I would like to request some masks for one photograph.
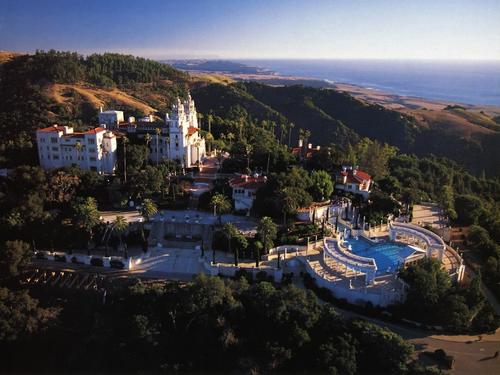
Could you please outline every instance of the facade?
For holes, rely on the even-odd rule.
[[[102,107],[100,107],[100,111],[98,116],[99,120],[99,124],[105,124],[107,129],[112,129],[116,128],[118,124],[123,122],[124,120],[124,115],[123,111],[112,110],[104,111],[103,112]]]
[[[267,181],[267,177],[258,175],[250,176],[246,175],[242,175],[232,179],[228,182],[232,189],[232,197],[234,201],[236,212],[241,210],[246,211],[249,213],[252,207],[256,197],[257,190],[265,185]]]
[[[179,161],[184,167],[190,167],[198,165],[205,156],[205,140],[200,136],[197,118],[197,114],[194,102],[188,93],[188,99],[183,101],[178,98],[177,103],[173,105],[171,113],[166,115],[165,122],[167,124],[169,131],[168,149],[169,153],[168,158]]]
[[[361,195],[365,200],[369,197],[372,180],[370,175],[356,167],[349,167],[343,166],[340,172],[335,176],[336,180],[335,189],[347,192],[354,194]]]
[[[55,125],[54,126],[37,130],[36,134],[37,140],[39,160],[41,167],[46,170],[56,168],[75,165],[83,169],[90,170],[105,174],[113,174],[116,168],[117,148],[116,136],[111,132],[99,127],[85,132],[75,133],[71,127]]]
[[[306,160],[311,158],[312,156],[320,151],[320,146],[317,146],[313,147],[312,143],[308,143],[306,148],[305,146],[304,148],[304,144],[302,139],[299,139],[297,147],[293,147],[291,150],[292,154],[296,156],[301,160]]]
[[[136,120],[130,117],[128,122],[121,122],[116,126],[118,130],[143,138],[148,134],[152,137],[149,143],[149,158],[151,162],[155,162],[165,160],[177,160],[184,167],[188,168],[197,166],[206,155],[205,140],[200,136],[195,105],[190,95],[188,95],[188,99],[183,101],[178,98],[176,102],[172,107],[171,113],[166,115],[164,122],[155,121],[151,115]]]
[[[321,222],[325,219],[327,219],[331,216],[329,211],[331,206],[331,201],[326,201],[324,202],[313,202],[309,207],[299,208],[297,211],[296,218],[301,221],[310,222]]]

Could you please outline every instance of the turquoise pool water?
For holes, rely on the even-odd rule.
[[[405,259],[416,251],[415,249],[407,245],[385,242],[377,244],[373,244],[361,238],[357,240],[354,238],[349,238],[344,244],[346,247],[350,245],[353,253],[365,257],[372,258],[375,260],[377,267],[377,274],[383,274],[389,272],[394,272],[402,263],[403,265]]]

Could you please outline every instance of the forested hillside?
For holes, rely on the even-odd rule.
[[[0,65],[0,166],[13,166],[21,164],[33,164],[36,160],[33,145],[33,130],[56,123],[72,125],[78,129],[96,124],[98,107],[121,109],[128,115],[142,115],[150,112],[162,117],[176,96],[185,94],[190,87],[200,113],[224,117],[237,107],[243,107],[250,117],[260,121],[265,120],[277,125],[276,132],[280,132],[280,125],[294,123],[296,127],[290,132],[293,144],[298,139],[299,129],[309,130],[312,134],[308,138],[311,143],[326,146],[334,143],[344,148],[359,141],[364,136],[398,147],[402,152],[423,155],[433,154],[453,159],[477,174],[484,172],[490,176],[500,176],[500,132],[478,133],[471,136],[462,136],[439,128],[427,127],[410,115],[387,109],[379,105],[368,104],[349,95],[334,90],[299,86],[276,87],[256,83],[210,84],[205,80],[194,78],[165,64],[132,56],[106,53],[83,57],[75,53],[50,51],[26,55],[10,54]]]
[[[489,134],[476,134],[469,138],[448,132],[444,129],[429,128],[422,126],[414,117],[376,105],[364,103],[348,94],[329,89],[322,89],[300,86],[275,87],[252,82],[224,86],[212,85],[199,88],[192,93],[203,111],[214,109],[218,115],[223,116],[235,104],[241,105],[253,116],[260,118],[269,118],[269,111],[262,111],[261,108],[271,109],[278,112],[290,122],[295,123],[297,128],[303,128],[311,131],[310,142],[325,146],[334,143],[344,146],[355,143],[362,137],[367,137],[396,146],[404,153],[414,153],[422,156],[431,154],[450,158],[462,164],[475,173],[485,173],[490,176],[500,175],[500,156],[497,151],[500,146],[500,132]],[[232,102],[227,104],[218,100],[218,93],[231,91]],[[295,131],[294,140],[298,138],[298,131]],[[259,106],[255,112],[256,102]]]
[[[32,55],[9,55],[0,66],[0,166],[12,166],[22,164],[32,164],[36,159],[33,146],[33,132],[38,128],[45,127],[55,123],[71,125],[80,128],[97,124],[97,111],[100,106],[125,110],[128,115],[142,115],[155,110],[164,113],[176,97],[185,93],[190,79],[188,75],[161,63],[132,56],[106,53],[101,55],[94,54],[85,58],[75,53],[51,51],[45,52],[40,51]]]

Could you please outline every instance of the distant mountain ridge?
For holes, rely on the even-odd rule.
[[[189,71],[220,72],[238,74],[275,74],[273,71],[263,68],[255,66],[251,66],[241,63],[225,60],[162,60],[161,62],[169,64],[177,69]]]

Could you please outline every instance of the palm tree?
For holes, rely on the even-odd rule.
[[[237,232],[237,230],[235,226],[231,223],[226,223],[223,228],[223,232],[228,242],[228,249],[231,254],[232,251],[232,238],[236,236]],[[239,252],[237,247],[235,247],[234,252],[235,266],[238,267],[239,263]]]
[[[93,241],[94,232],[94,228],[99,224],[100,220],[100,216],[95,198],[91,197],[81,198],[76,202],[74,207],[75,217],[75,224],[84,230],[88,235],[89,241]],[[89,247],[88,249],[89,253],[90,251]]]
[[[151,216],[155,215],[158,211],[158,209],[156,205],[151,199],[147,198],[143,200],[140,211],[141,212],[141,216],[148,222],[149,222]]]
[[[167,159],[170,159],[170,138],[169,136],[165,136],[164,138],[164,142],[166,147],[167,156],[166,154]]]
[[[113,226],[113,230],[118,234],[120,243],[120,247],[124,250],[124,258],[127,258],[127,254],[125,254],[125,249],[123,246],[123,233],[128,227],[128,223],[125,218],[125,217],[120,215],[115,218],[115,220]]]
[[[288,189],[287,188],[283,188],[280,192],[280,198],[282,207],[283,219],[283,224],[286,228],[287,222],[287,213],[294,213],[297,208],[297,204],[296,202],[289,193]]]
[[[149,147],[152,137],[149,133],[146,133],[145,137],[144,138],[146,143],[147,149],[147,155],[146,159],[149,159],[149,155],[150,151]]]
[[[311,136],[311,132],[308,130],[307,129],[304,133],[305,140],[304,144],[304,148],[307,150],[309,138]]]
[[[288,144],[289,149],[291,146],[291,138],[292,130],[295,126],[295,124],[294,123],[290,123],[289,125]]]
[[[227,212],[231,209],[231,203],[229,199],[223,194],[217,193],[212,197],[211,202],[212,205],[214,210],[214,216],[219,215],[219,223],[221,223],[221,217],[222,213]]]
[[[160,128],[156,128],[155,133],[156,131],[156,164],[158,167],[159,159],[159,135],[161,134],[161,130]]]
[[[77,141],[75,145],[75,147],[77,155],[77,165],[81,167],[79,162],[80,158],[80,156],[82,149],[82,145],[80,141]]]
[[[199,124],[198,125],[201,130],[202,127],[202,120],[204,117],[205,116],[201,113],[199,112],[197,113],[198,119]]]
[[[125,184],[127,181],[127,177],[126,162],[127,158],[126,157],[126,146],[128,143],[128,138],[125,136],[123,136],[123,153],[124,151],[123,159],[124,157],[123,161],[124,171],[123,169],[124,180]]]
[[[211,124],[213,120],[213,116],[211,110],[210,112],[207,116],[208,126],[208,133],[211,133]]]
[[[230,145],[232,145],[232,143],[235,139],[235,135],[233,133],[229,132],[226,136],[226,138]]]
[[[251,169],[250,168],[250,155],[253,149],[252,145],[248,144],[245,144],[245,150],[247,161],[247,170]]]
[[[256,267],[258,268],[260,265],[260,254],[263,247],[262,242],[258,241],[255,241],[254,244],[255,255]]]
[[[201,140],[199,139],[197,139],[194,144],[195,148],[196,146],[197,152],[197,163],[199,167],[201,161],[200,158],[200,150]]]
[[[208,145],[208,153],[211,154],[212,140],[213,142],[214,138],[213,135],[209,132],[205,134],[205,139]]]
[[[285,123],[281,123],[280,126],[280,134],[279,143],[280,145],[283,144],[283,138],[286,131],[286,129],[287,125]]]
[[[277,233],[277,226],[270,217],[263,217],[260,221],[257,227],[257,232],[263,244],[264,252],[267,252],[273,245],[273,241],[276,237]]]

